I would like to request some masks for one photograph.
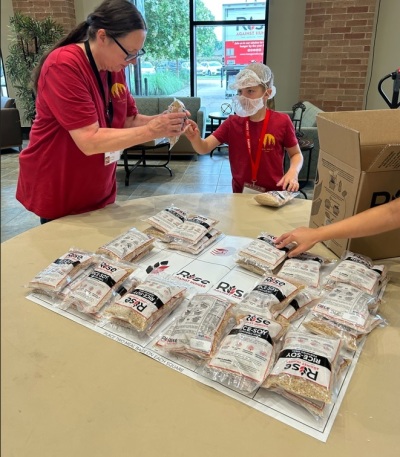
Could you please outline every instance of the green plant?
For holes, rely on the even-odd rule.
[[[63,35],[64,31],[62,26],[49,17],[41,20],[26,16],[20,13],[16,13],[10,20],[10,27],[11,31],[9,51],[9,55],[6,60],[6,66],[7,74],[16,92],[16,96],[24,112],[23,117],[25,121],[32,123],[35,116],[35,98],[31,83],[32,70],[39,62],[43,54],[49,50]]]

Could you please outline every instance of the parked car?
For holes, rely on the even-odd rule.
[[[146,61],[142,61],[141,64],[141,73],[144,74],[155,74],[156,72],[155,67],[150,62]]]
[[[201,62],[197,62],[196,67],[196,74],[199,75],[205,75],[207,70],[207,67]]]
[[[208,62],[202,62],[202,65],[205,67],[203,75],[213,76],[217,75],[221,73],[222,65],[220,62],[216,61],[210,61]]]

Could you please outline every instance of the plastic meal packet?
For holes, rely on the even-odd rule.
[[[38,273],[35,276],[27,285],[27,287],[47,294],[54,295],[58,293],[79,274],[82,269],[84,269],[94,261],[94,253],[76,248],[70,248],[67,252],[55,260],[49,265]]]
[[[284,205],[299,195],[299,192],[277,191],[269,191],[264,193],[260,193],[254,196],[254,200],[261,205],[265,206],[280,207]]]
[[[277,237],[274,236],[263,231],[259,236],[248,245],[240,250],[237,254],[236,263],[242,267],[261,275],[269,273],[281,263],[283,262],[287,255],[287,253],[294,245],[290,244],[284,248],[279,249],[275,246],[274,241]]]
[[[149,274],[144,281],[140,283],[109,305],[105,310],[104,315],[112,319],[113,323],[119,324],[129,328],[133,328],[140,333],[151,333],[155,326],[159,324],[163,318],[167,317],[182,301],[187,288],[177,281],[176,281],[169,275],[161,274]]]
[[[234,305],[225,299],[209,294],[197,294],[192,298],[183,314],[162,336],[157,343],[157,345],[167,351],[189,356],[193,356],[202,359],[207,358],[214,354],[216,348],[224,334],[226,328],[233,316],[233,309]]]
[[[348,251],[343,255],[342,260],[338,264],[326,278],[325,288],[332,288],[336,283],[341,282],[350,284],[370,294],[375,294],[379,289],[382,283],[385,279],[387,275],[387,267],[383,265],[374,265],[372,261],[369,257]]]
[[[142,232],[160,241],[165,243],[169,243],[171,241],[169,237],[166,234],[166,233],[154,227],[148,227]]]
[[[316,288],[320,286],[320,275],[321,265],[327,261],[321,257],[305,253],[295,257],[285,260],[281,268],[277,274],[278,277],[288,280],[292,280],[303,283],[308,286]]]
[[[176,226],[169,230],[167,234],[172,240],[177,241],[182,241],[194,244],[200,241],[219,221],[210,217],[199,215],[190,215],[183,223]]]
[[[105,304],[112,298],[112,294],[122,283],[138,267],[126,262],[116,261],[104,256],[96,255],[96,262],[92,265],[91,269],[81,282],[80,280],[76,286],[66,296],[62,303],[60,303],[60,307],[65,308],[72,306],[84,313],[89,314],[97,314]]]
[[[291,322],[303,316],[317,301],[320,295],[320,290],[307,287],[297,294],[279,314],[276,318],[277,321],[283,325],[287,325]]]
[[[175,98],[173,102],[168,106],[168,113],[185,112],[186,110],[185,105],[179,100]],[[173,137],[169,137],[169,141],[171,149],[172,148],[178,140],[180,136],[175,136]]]
[[[186,220],[187,216],[187,212],[173,205],[171,205],[152,216],[146,219],[147,223],[164,233],[166,233],[182,223]]]
[[[281,388],[271,388],[269,389],[279,394],[285,398],[298,405],[304,408],[317,420],[319,420],[324,417],[330,412],[326,402],[316,400],[304,397],[285,390]],[[334,393],[338,383],[338,379],[345,370],[346,370],[350,363],[350,359],[342,358],[341,356],[338,371],[334,384]]]
[[[263,385],[266,388],[281,388],[296,395],[315,400],[327,403],[331,403],[334,383],[338,367],[338,363],[340,351],[342,344],[340,339],[310,334],[295,330],[291,330],[286,334],[282,349],[279,354],[277,361]]]
[[[248,315],[242,319],[223,339],[217,351],[210,361],[203,368],[203,374],[228,387],[242,392],[251,393],[261,385],[272,368],[275,358],[275,345],[283,331],[282,326],[278,323],[256,315]]]
[[[113,240],[98,248],[96,252],[98,254],[103,254],[117,260],[133,261],[144,255],[153,248],[154,238],[141,232],[133,227]]]
[[[357,343],[360,336],[368,334],[377,326],[385,322],[380,316],[372,315],[369,310],[372,302],[376,302],[377,298],[350,285],[339,283],[335,288],[325,293],[311,311],[312,318],[303,322],[303,326],[308,330],[314,333],[335,336],[342,338],[347,348],[353,351],[357,349]]]
[[[200,253],[207,247],[217,240],[222,231],[213,228],[208,232],[196,243],[192,244],[187,242],[181,241],[180,242],[174,241],[168,244],[169,249],[177,250],[190,253],[196,255]]]
[[[292,282],[273,276],[267,276],[258,282],[258,283],[253,289],[253,290],[246,294],[238,306],[239,306],[238,313],[239,315],[256,314],[271,319],[284,309],[287,305],[305,286],[301,284]]]

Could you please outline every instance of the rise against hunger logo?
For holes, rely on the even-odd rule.
[[[114,99],[115,98],[121,98],[126,92],[126,87],[124,84],[120,83],[114,83],[111,88],[111,93]]]
[[[158,262],[153,265],[149,265],[146,269],[146,273],[151,274],[149,273],[156,274],[161,273],[165,271],[165,270],[169,268],[168,261],[160,261],[162,262]]]

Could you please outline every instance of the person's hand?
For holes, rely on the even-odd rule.
[[[179,136],[183,131],[187,123],[187,116],[189,112],[185,111],[186,112],[170,113],[164,113],[152,119],[147,125],[150,130],[155,138]]]
[[[192,120],[189,119],[185,122],[187,122],[187,124],[185,128],[184,133],[191,143],[193,141],[197,138],[200,137],[200,131],[196,123]]]
[[[282,186],[283,190],[294,192],[299,190],[299,187],[298,176],[296,172],[288,170],[288,172],[277,182],[277,186]]]
[[[313,247],[316,243],[320,241],[317,236],[316,229],[305,227],[300,227],[288,232],[284,233],[275,240],[276,247],[280,249],[284,247],[290,243],[295,243],[297,246],[289,252],[288,256],[293,257],[302,253]]]

